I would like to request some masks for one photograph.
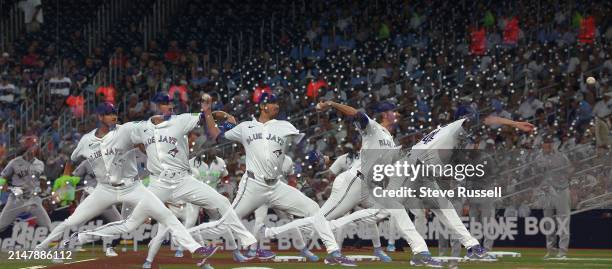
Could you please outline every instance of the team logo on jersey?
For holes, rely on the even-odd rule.
[[[153,136],[150,137],[146,139],[145,144],[144,142],[145,147],[149,146],[149,145],[154,143],[161,142],[170,143],[168,144],[176,145],[178,140],[177,138],[169,136],[166,136],[160,135],[158,139],[156,140],[157,139]]]
[[[89,156],[89,159],[96,159],[102,157],[102,152],[99,150],[93,153]]]
[[[283,141],[282,137],[271,134],[267,134],[269,135],[264,139],[268,140],[273,141],[277,143],[282,146],[284,143],[284,139]],[[251,135],[246,139],[247,144],[249,144],[255,140],[259,140],[263,139],[263,134],[261,133],[255,133]]]
[[[426,144],[432,141],[437,133],[441,130],[440,129],[436,129],[422,138],[421,142],[424,144]]]
[[[380,139],[379,142],[380,146],[385,147],[391,147],[393,146],[393,142],[390,141],[386,139]]]
[[[177,155],[179,151],[175,146],[174,148],[168,151],[168,154],[172,156],[172,157],[176,157],[176,153]]]
[[[275,150],[272,152],[277,158],[281,156],[282,155],[282,151],[279,149],[277,150]]]

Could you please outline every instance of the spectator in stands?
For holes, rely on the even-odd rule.
[[[8,75],[1,75],[0,78],[0,103],[1,103],[6,106],[12,105],[13,103],[16,99],[16,94],[18,100],[19,96],[19,92],[15,85],[11,83],[9,83],[9,79]]]
[[[523,102],[519,105],[518,112],[519,116],[523,119],[528,119],[532,118],[535,114],[536,110],[540,108],[543,108],[543,103],[535,96],[535,92],[533,90],[529,90],[527,96]]]
[[[22,57],[21,64],[25,67],[26,67],[32,68],[37,66],[40,57],[38,53],[36,51],[37,48],[33,45],[28,48],[28,54]]]
[[[109,86],[99,86],[95,93],[100,97],[106,102],[110,103],[115,104],[116,91],[113,85],[109,85]]]
[[[66,99],[66,103],[70,108],[72,112],[73,116],[79,118],[84,116],[84,112],[85,98],[84,100],[83,92],[79,89],[73,89],[71,95]]]
[[[72,81],[69,77],[65,76],[61,76],[58,72],[54,72],[56,73],[50,78],[48,82],[50,93],[52,95],[62,97],[62,99],[70,95],[70,91],[72,86]]]

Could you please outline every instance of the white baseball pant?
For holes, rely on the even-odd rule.
[[[126,187],[113,187],[107,184],[98,184],[93,191],[82,200],[72,215],[54,228],[51,232],[37,247],[40,248],[46,248],[50,242],[59,239],[62,234],[66,233],[64,237],[69,236],[71,227],[75,227],[101,214],[105,216],[109,222],[113,222],[121,220],[121,216],[114,206],[115,203],[137,204],[141,199],[141,194],[134,191],[137,187],[136,183]],[[109,242],[110,239],[104,239],[105,244]]]
[[[363,202],[366,203],[369,199],[369,192],[365,186],[361,176],[354,171],[349,170],[344,172],[337,176],[332,189],[332,193],[321,209],[322,214],[328,219],[335,217],[340,218],[330,221],[330,225],[332,229],[338,229],[350,223],[357,221],[364,221],[376,226],[376,231],[378,231],[376,223],[381,220],[390,216],[392,220],[396,221],[401,235],[408,241],[414,253],[428,251],[427,246],[424,240],[416,230],[405,209],[376,209],[374,208],[357,211],[347,216],[340,217],[359,204]],[[279,227],[272,227],[266,231],[266,236],[272,237],[292,229],[298,228],[302,229],[314,224],[315,220],[311,218],[303,218]],[[380,246],[380,236],[373,235],[378,238],[378,246]]]
[[[151,176],[151,182],[148,189],[155,194],[159,199],[165,202],[181,200],[204,208],[208,211],[217,211],[222,217],[218,220],[214,222],[221,231],[217,234],[209,234],[212,236],[221,236],[230,232],[237,237],[241,245],[245,247],[257,242],[255,238],[246,228],[237,214],[232,208],[232,206],[227,198],[208,185],[187,174],[182,176],[179,184],[169,184],[161,180],[156,176]],[[232,238],[226,238],[229,240],[235,240]],[[204,238],[209,235],[203,234]],[[164,227],[160,225],[162,231]]]
[[[168,208],[150,191],[139,182],[136,182],[126,190],[119,191],[119,193],[110,193],[112,199],[112,195],[119,197],[130,198],[128,203],[137,202],[130,216],[124,220],[107,224],[98,228],[80,233],[86,236],[81,243],[85,243],[88,241],[93,241],[95,236],[107,237],[115,236],[135,230],[146,221],[149,216],[158,221],[162,225],[169,227],[176,241],[192,253],[202,246],[194,240],[189,234],[187,230]],[[98,204],[98,201],[93,202]]]
[[[265,204],[260,207],[256,209],[254,213],[255,221],[254,225],[252,230],[254,235],[259,236],[261,235],[257,232],[265,225],[265,220],[267,219],[269,207]],[[292,235],[293,242],[296,248],[300,250],[306,248],[306,244],[302,233],[298,231],[297,234]],[[294,217],[280,210],[273,209],[279,220],[283,219],[287,219],[292,220]],[[257,250],[257,243],[250,246],[252,250]],[[261,241],[260,238],[258,238],[258,241]]]
[[[238,249],[238,246],[235,238],[232,231],[230,230],[226,230],[225,234],[221,235],[221,237],[225,239],[226,246],[226,250],[234,250]],[[206,210],[205,208],[205,211],[211,221],[215,220],[219,220],[222,217],[217,210]],[[201,233],[192,233],[192,235],[197,236],[200,238],[203,238]],[[210,237],[206,239],[215,239],[217,238]]]
[[[479,243],[469,232],[459,217],[455,209],[455,208],[449,200],[443,197],[433,198],[429,197],[427,198],[422,198],[442,224],[449,229],[449,235],[453,238],[460,240],[461,244],[467,248],[477,245],[479,245]],[[435,191],[441,189],[435,181],[436,180],[426,179],[421,179],[413,181],[412,182],[406,178],[402,179],[392,179],[389,184],[389,189],[395,190],[400,187],[405,186],[414,189],[418,189],[421,187],[425,187]]]
[[[272,185],[268,185],[255,179],[249,178],[248,173],[244,173],[239,185],[238,193],[233,203],[234,209],[239,218],[243,218],[250,214],[258,208],[265,204],[269,205],[272,208],[280,210],[292,215],[314,219],[313,226],[314,229],[325,244],[327,252],[330,253],[339,250],[339,248],[335,241],[333,233],[328,222],[320,212],[317,203],[310,199],[298,190],[284,183],[279,181]],[[219,233],[221,232],[216,221],[202,224],[191,230],[207,233]],[[293,232],[297,234],[299,232],[296,228]]]
[[[198,207],[188,203],[179,206],[172,204],[169,205],[168,208],[174,215],[182,221],[185,228],[190,228],[194,226],[198,218],[199,214],[199,209]],[[148,246],[149,248],[146,260],[153,263],[154,258],[158,252],[162,244],[164,239],[169,233],[169,228],[164,226],[163,230],[159,229],[162,225],[158,226],[157,234],[150,241]]]

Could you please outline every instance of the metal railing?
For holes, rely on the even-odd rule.
[[[104,0],[104,1],[95,13],[95,16],[91,18],[91,21],[84,26],[82,32],[84,37],[87,41],[89,54],[91,55],[94,48],[98,46],[103,39],[103,38],[111,29],[113,23],[119,18],[122,13],[126,11],[126,8],[130,1],[122,0]]]
[[[0,18],[0,47],[1,51],[6,51],[9,45],[8,44],[12,43],[17,38],[19,34],[25,31],[25,20],[23,12],[20,11],[19,5],[19,1],[16,1],[12,6],[8,8],[8,16],[4,18]],[[2,7],[3,10],[6,7]]]
[[[160,34],[162,30],[167,24],[171,17],[176,14],[176,13],[183,4],[186,3],[186,0],[157,0],[154,4],[150,13],[144,17],[138,25],[139,30],[143,33],[143,46],[147,51],[148,47],[149,40],[153,40],[157,38]]]

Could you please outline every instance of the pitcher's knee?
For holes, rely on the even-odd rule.
[[[317,203],[313,201],[310,201],[309,203],[305,205],[303,209],[305,213],[304,215],[307,217],[313,216],[317,214],[323,215],[320,213],[320,209]]]

